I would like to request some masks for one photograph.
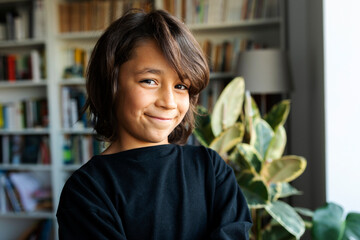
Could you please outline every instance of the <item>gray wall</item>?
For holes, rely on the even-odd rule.
[[[294,84],[294,90],[291,95],[292,103],[292,108],[289,120],[289,153],[304,156],[307,160],[307,168],[303,175],[294,181],[294,186],[305,194],[291,198],[291,204],[312,209],[319,207],[324,204],[326,200],[325,187],[325,142],[324,109],[324,85],[323,40],[323,17],[322,0],[285,0],[287,3],[287,42],[290,58]]]

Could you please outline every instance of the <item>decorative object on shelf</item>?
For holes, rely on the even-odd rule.
[[[289,68],[289,64],[286,52],[279,49],[257,49],[259,50],[246,51],[240,52],[237,61],[235,74],[244,77],[245,81],[246,90],[248,90],[252,93],[270,93],[287,93],[292,90],[290,69]]]
[[[250,90],[251,94],[256,94],[260,95],[260,109],[262,113],[267,113],[266,94],[288,94],[292,89],[291,75],[287,56],[286,52],[279,49],[258,49],[256,50],[239,52],[235,69],[235,75],[244,77],[245,81],[246,90]]]
[[[216,103],[212,115],[208,114],[206,109],[199,107],[199,114],[194,134],[200,143],[217,151],[229,165],[233,168],[239,184],[252,211],[253,224],[251,239],[279,239],[280,235],[286,237],[283,239],[300,238],[305,230],[305,223],[293,207],[280,199],[288,196],[301,194],[300,192],[288,183],[302,174],[306,166],[306,161],[303,157],[291,155],[283,156],[286,143],[286,132],[284,126],[290,110],[290,102],[286,100],[282,101],[273,107],[263,118],[255,102],[249,95],[245,96],[245,86],[243,78],[237,77],[227,85]]]

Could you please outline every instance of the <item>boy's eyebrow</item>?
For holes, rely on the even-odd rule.
[[[159,75],[163,74],[163,71],[159,69],[151,68],[145,67],[147,68],[144,68],[135,72],[136,75],[144,74],[146,73],[150,73],[154,74]]]

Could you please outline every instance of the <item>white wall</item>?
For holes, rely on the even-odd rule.
[[[355,211],[360,212],[360,29],[359,25],[360,21],[360,0],[323,0],[324,20],[324,56],[325,78],[325,116],[326,138],[326,192],[327,201],[335,202],[343,206],[346,211]]]

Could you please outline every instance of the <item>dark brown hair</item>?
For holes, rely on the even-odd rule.
[[[184,24],[176,18],[162,10],[157,10],[147,13],[140,10],[131,9],[122,17],[115,21],[110,25],[99,39],[94,48],[88,66],[86,76],[87,81],[86,85],[88,96],[84,109],[88,109],[96,131],[100,139],[106,141],[115,141],[118,137],[117,102],[119,71],[121,65],[131,59],[133,51],[141,41],[152,39],[156,41],[164,55],[179,76],[181,80],[186,78],[190,80],[191,84],[189,89],[190,107],[183,120],[173,131],[168,138],[168,142],[182,144],[186,142],[194,127],[194,116],[198,96],[201,90],[205,88],[209,80],[209,69],[206,60],[198,43]]]

